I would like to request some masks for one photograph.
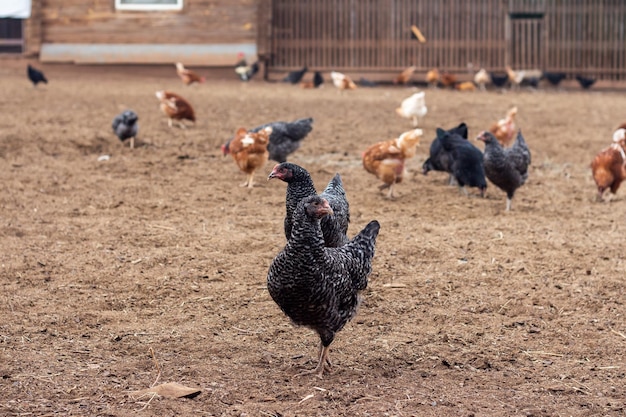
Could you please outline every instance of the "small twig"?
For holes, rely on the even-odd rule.
[[[552,356],[561,357],[565,356],[564,354],[560,354],[547,352],[541,351],[521,351],[524,353],[528,355],[529,356],[533,355],[537,355]]]
[[[161,368],[155,356],[155,353],[151,346],[149,349],[158,372],[157,376],[154,382],[150,387],[154,387],[158,381],[161,375]],[[148,400],[148,403],[153,399],[151,398],[149,402]]]
[[[233,330],[234,329],[242,333],[247,334],[259,334],[263,332],[259,331],[256,331],[243,329],[233,326]]]
[[[139,404],[144,404],[144,406],[139,410],[137,411],[141,411],[147,408],[150,403],[158,394],[154,392],[151,392],[152,395],[151,395],[150,399],[146,402],[145,403],[139,402]]]
[[[615,330],[611,328],[610,327],[611,332],[612,332],[620,336],[625,339],[626,339],[626,335],[625,334]]]
[[[310,394],[306,396],[297,404],[301,404],[306,401],[314,397],[316,395],[314,394]]]

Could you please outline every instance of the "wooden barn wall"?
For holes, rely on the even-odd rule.
[[[537,69],[565,72],[569,75],[581,73],[605,79],[626,80],[625,45],[626,1],[620,0],[344,0],[272,0],[270,6],[267,57],[270,71],[283,71],[307,65],[313,69],[368,72],[396,72],[410,65],[416,65],[419,71],[426,71],[435,67],[457,73],[468,73],[468,69],[484,67],[490,70],[500,70],[509,64],[515,69]],[[411,36],[411,25],[416,25],[425,36],[427,42],[421,43]]]
[[[151,11],[115,11],[114,0],[42,0],[43,43],[142,44],[227,43],[256,42],[256,0],[184,0],[182,11],[157,12]]]

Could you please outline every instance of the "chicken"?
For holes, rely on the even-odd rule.
[[[447,172],[450,174],[449,184],[454,184],[456,180],[452,174],[452,153],[445,150],[440,138],[436,137],[430,145],[429,154],[429,158],[422,164],[422,171],[424,175],[433,170]],[[468,129],[466,123],[460,123],[459,125],[446,131],[449,134],[457,135],[466,140],[468,137]]]
[[[282,81],[284,82],[288,82],[292,84],[298,84],[302,79],[305,74],[308,70],[308,66],[304,66],[301,70],[289,72]]]
[[[626,178],[626,130],[622,128],[617,130],[613,137],[614,143],[597,154],[591,164],[592,174],[598,190],[597,200],[602,202],[605,191],[609,189],[611,195],[615,195],[621,184]]]
[[[364,229],[347,244],[339,248],[325,248],[320,219],[333,213],[327,200],[317,196],[310,196],[299,202],[293,216],[294,224],[291,236],[283,250],[272,260],[267,277],[267,285],[270,296],[294,324],[309,327],[320,336],[320,344],[317,367],[313,370],[302,372],[297,375],[314,374],[322,378],[326,365],[331,363],[328,359],[329,347],[337,334],[355,315],[360,302],[360,292],[367,288],[368,277],[371,273],[376,241],[380,228],[379,222],[374,220],[367,224]]]
[[[475,91],[476,89],[476,85],[471,81],[467,81],[465,82],[461,82],[457,84],[454,86],[456,90],[461,91]]]
[[[496,72],[492,72],[491,71],[490,76],[491,81],[496,87],[501,88],[505,87],[506,85],[509,81],[509,77],[507,73]]]
[[[241,171],[247,174],[246,181],[240,186],[251,188],[253,187],[253,178],[255,171],[263,167],[268,159],[269,153],[267,150],[267,146],[272,129],[271,127],[267,127],[257,132],[250,132],[243,128],[239,128],[230,144],[229,151]]]
[[[440,81],[443,86],[446,87],[454,88],[458,80],[456,75],[449,73],[446,72],[441,74]]]
[[[269,159],[279,162],[286,162],[287,156],[296,151],[300,146],[302,141],[312,130],[313,118],[303,118],[288,122],[281,121],[268,123],[251,129],[250,132],[257,132],[267,127],[271,127],[272,131],[267,148],[269,152]],[[232,138],[222,146],[222,151],[223,155],[229,154],[229,148]]]
[[[33,84],[34,87],[37,87],[38,83],[42,82],[43,83],[47,84],[48,82],[47,78],[45,76],[42,71],[36,69],[29,64],[28,63],[27,70],[27,74],[29,79]]]
[[[181,62],[176,62],[176,70],[177,74],[181,79],[185,85],[190,85],[195,82],[200,83],[205,83],[205,77],[199,75],[193,71],[185,68]]]
[[[138,115],[134,111],[130,110],[126,110],[114,118],[112,124],[112,128],[117,137],[123,142],[130,138],[130,149],[134,149],[134,140],[138,133]]]
[[[334,213],[321,219],[321,226],[325,247],[340,247],[348,242],[347,232],[350,220],[349,205],[340,175],[336,174],[330,181],[325,189],[320,195],[328,201]],[[287,183],[286,196],[286,213],[284,221],[284,229],[287,240],[291,237],[293,226],[293,215],[299,202],[304,198],[317,195],[312,179],[308,171],[300,166],[285,162],[275,166],[269,176],[268,180],[275,178],[279,179]]]
[[[419,119],[423,117],[427,114],[427,107],[425,103],[425,92],[421,91],[416,93],[409,97],[403,100],[400,107],[396,108],[396,113],[401,116],[412,120],[413,127],[417,127],[419,123]]]
[[[518,71],[514,71],[510,66],[506,66],[505,69],[510,83],[513,88],[519,89],[522,82],[525,76],[525,71],[522,70]]]
[[[504,147],[509,146],[515,135],[517,129],[515,121],[517,113],[517,107],[512,107],[514,108],[509,109],[505,117],[496,122],[492,124],[489,130],[498,140]]]
[[[617,143],[618,142],[625,141],[626,139],[626,123],[624,123],[621,125],[614,131],[613,136],[613,142]]]
[[[486,91],[486,84],[490,82],[490,78],[488,73],[487,72],[484,68],[481,68],[474,76],[474,83],[478,86],[481,91]]]
[[[243,53],[239,52],[237,56],[238,60],[235,66],[235,72],[241,80],[246,82],[250,80],[259,70],[259,65],[257,61],[252,64],[248,64]]]
[[[515,142],[510,148],[503,148],[494,135],[489,132],[484,131],[476,138],[485,142],[484,159],[484,166],[486,177],[495,185],[507,193],[506,211],[510,211],[511,207],[511,202],[517,189],[525,183],[528,177],[528,167],[531,162],[531,155],[520,129]]]
[[[373,174],[384,183],[378,188],[381,190],[388,189],[387,198],[394,198],[393,189],[393,185],[402,181],[405,168],[405,161],[415,155],[416,149],[423,134],[422,129],[416,129],[402,133],[397,139],[380,142],[368,147],[364,152],[362,157],[363,165],[366,171]]]
[[[558,73],[544,71],[543,74],[542,78],[547,79],[550,84],[556,87],[560,84],[562,80],[566,78],[566,74],[561,72],[556,72]]]
[[[418,68],[414,66],[410,66],[404,70],[398,75],[393,79],[393,84],[396,84],[403,85],[409,82],[413,74],[417,69]]]
[[[357,88],[356,84],[352,81],[350,77],[340,72],[332,71],[330,74],[331,78],[333,81],[334,86],[338,88],[341,93],[345,90],[352,90]]]
[[[307,89],[316,88],[320,87],[323,83],[324,79],[320,71],[316,71],[314,74],[313,79],[310,81],[304,81],[300,83],[301,88]]]
[[[378,84],[377,82],[361,77],[358,82],[358,85],[362,87],[368,87],[372,88],[377,86]]]
[[[168,118],[168,125],[172,128],[172,120],[178,120],[181,128],[187,127],[182,122],[182,120],[188,120],[195,123],[195,113],[190,103],[182,97],[172,92],[161,90],[155,93],[156,97],[160,100],[160,109]]]
[[[435,68],[428,71],[425,77],[425,80],[430,87],[432,88],[436,88],[440,80],[440,74],[439,70]]]
[[[478,188],[482,198],[487,187],[484,170],[482,152],[458,132],[464,132],[463,123],[451,132],[439,128],[436,130],[437,138],[448,157],[449,168],[461,191],[466,195],[468,195],[466,187],[474,187]]]
[[[583,89],[589,89],[596,82],[596,78],[585,77],[581,75],[576,75],[575,77],[578,82]]]

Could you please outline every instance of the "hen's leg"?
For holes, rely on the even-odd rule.
[[[168,125],[171,129],[172,125],[172,120],[170,117],[168,120]]]
[[[506,207],[505,211],[510,211],[511,207],[511,200],[512,202],[511,198],[507,197],[506,203]]]
[[[130,140],[130,149],[134,149],[134,137],[131,137]]]
[[[329,346],[324,346],[320,342],[320,351],[318,360],[318,364],[315,369],[301,372],[295,375],[295,377],[299,377],[305,375],[315,374],[318,378],[322,379],[324,370],[327,362],[330,366],[330,362],[328,358]]]

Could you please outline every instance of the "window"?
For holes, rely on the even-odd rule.
[[[23,37],[23,19],[4,18],[0,18],[0,53],[22,53],[24,44]]]
[[[183,0],[115,0],[115,6],[117,10],[141,10],[145,11],[172,10],[182,10],[183,4]]]

